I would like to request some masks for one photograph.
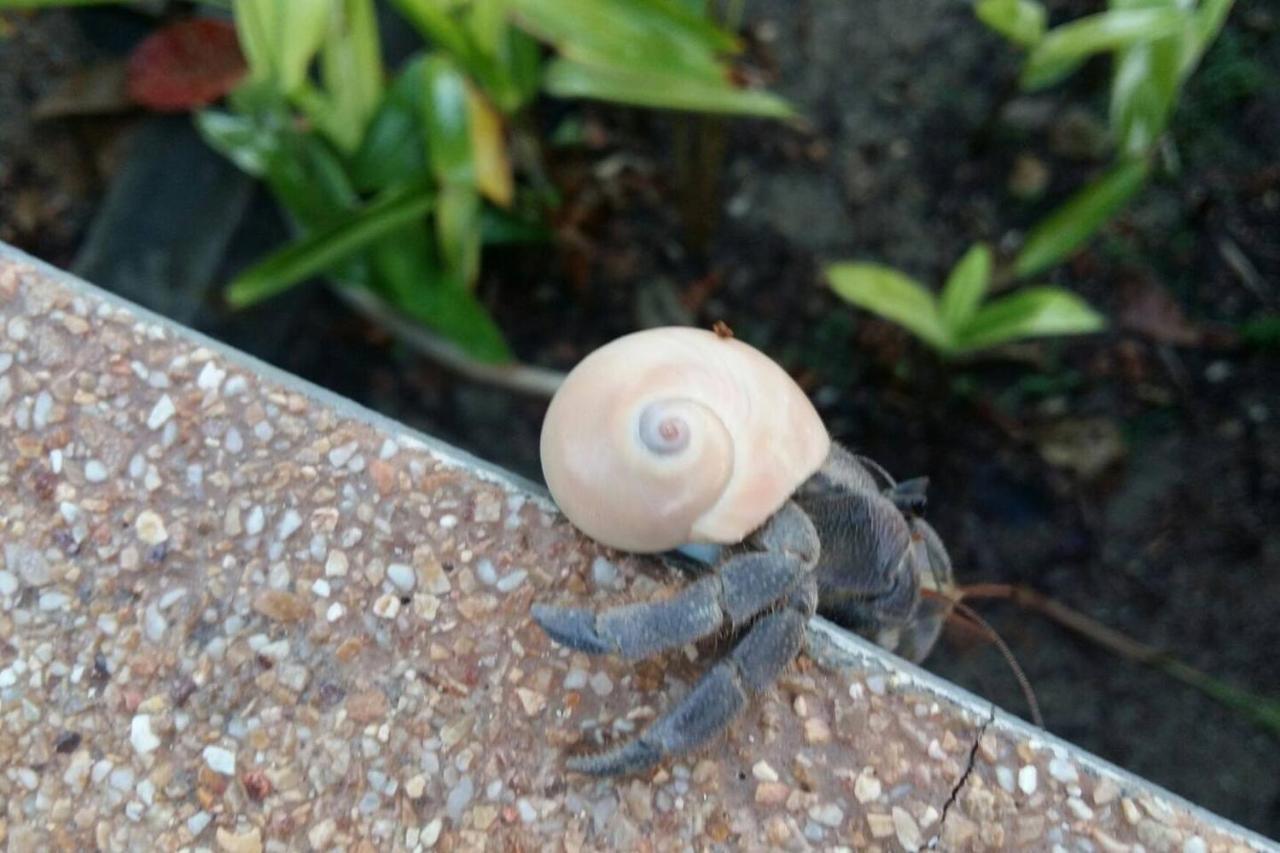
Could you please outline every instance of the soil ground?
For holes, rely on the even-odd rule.
[[[1180,172],[1162,175],[1090,248],[1050,277],[1083,295],[1111,319],[1110,331],[1084,339],[1035,345],[969,364],[942,364],[901,331],[839,302],[822,283],[822,264],[836,259],[875,259],[936,283],[974,239],[1015,247],[1019,233],[1100,168],[1096,150],[1105,110],[1106,65],[1089,65],[1064,89],[1001,104],[1018,57],[973,20],[967,5],[935,0],[775,0],[748,4],[751,65],[805,112],[808,129],[735,120],[717,185],[718,228],[703,251],[693,251],[678,212],[689,183],[680,179],[672,146],[691,125],[670,117],[589,107],[555,112],[582,118],[590,144],[550,157],[565,197],[560,244],[492,253],[482,290],[523,360],[564,368],[604,341],[643,324],[721,321],[786,364],[809,390],[837,439],[875,458],[898,476],[930,475],[930,518],[949,545],[961,582],[1024,583],[1245,690],[1280,697],[1280,363],[1275,344],[1242,344],[1235,329],[1280,307],[1280,45],[1274,7],[1242,2],[1189,86],[1170,135]],[[1192,689],[1110,654],[1006,603],[977,604],[1011,646],[1035,686],[1049,730],[1254,829],[1280,837],[1280,739]],[[292,371],[533,477],[543,402],[465,383],[397,347],[319,288],[235,317],[213,306],[199,325]],[[113,162],[102,120],[33,124],[29,112],[52,76],[70,73],[96,52],[63,16],[46,16],[0,39],[0,238],[68,267]],[[971,633],[955,629],[926,666],[1019,714],[1025,705],[1003,660]],[[239,237],[228,270],[284,233],[261,198]],[[1091,8],[1054,6],[1055,19],[1090,12]]]

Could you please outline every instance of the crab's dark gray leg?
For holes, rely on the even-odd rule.
[[[596,775],[614,775],[639,771],[670,755],[680,754],[698,747],[720,733],[742,710],[750,699],[771,687],[783,669],[795,658],[803,643],[807,624],[817,606],[817,585],[811,574],[790,593],[780,607],[759,617],[730,654],[704,675],[678,705],[657,720],[635,739],[605,752],[571,758],[566,765],[573,771]]]
[[[798,587],[810,574],[821,548],[813,524],[803,510],[789,502],[752,536],[751,543],[763,550],[735,553],[723,560],[715,569],[667,601],[625,605],[600,611],[535,604],[530,611],[533,617],[554,640],[573,649],[590,653],[611,653],[634,659],[641,658],[700,639],[720,629],[726,623],[739,627]]]

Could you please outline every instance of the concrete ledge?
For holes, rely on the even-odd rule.
[[[863,850],[1275,850],[1275,845],[1044,733],[820,620],[814,623],[808,650],[774,691],[705,754],[637,778],[602,782],[565,774],[562,755],[636,730],[694,680],[714,647],[636,665],[568,653],[551,645],[526,615],[533,600],[651,598],[679,581],[643,561],[603,550],[576,535],[535,486],[103,293],[0,245],[0,835],[12,849],[225,850],[844,848]]]

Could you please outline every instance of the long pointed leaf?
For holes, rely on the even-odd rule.
[[[416,188],[374,202],[360,210],[345,216],[327,227],[317,230],[273,255],[236,277],[227,289],[227,300],[236,308],[248,306],[275,295],[308,278],[325,271],[403,225],[425,215],[434,205],[435,195],[427,189]]]
[[[500,363],[511,360],[512,355],[499,329],[483,306],[461,283],[450,278],[441,267],[431,242],[430,233],[423,223],[412,223],[381,239],[372,250],[374,277],[385,296],[410,317],[454,341],[475,357],[483,361]]]
[[[511,7],[519,24],[537,36],[551,43],[562,56],[594,66],[671,71],[686,79],[716,80],[724,75],[716,54],[737,50],[736,40],[701,16],[695,15],[667,0],[511,0]]]
[[[1015,261],[1014,270],[1020,279],[1037,274],[1067,257],[1090,237],[1133,196],[1146,180],[1149,166],[1145,159],[1121,162],[1097,180],[1079,191],[1032,230]]]
[[[988,304],[976,313],[957,338],[957,349],[962,352],[970,352],[1021,339],[1051,336],[1084,334],[1101,330],[1105,325],[1103,318],[1082,300],[1070,292],[1055,287],[1030,287]]]
[[[1112,129],[1122,154],[1129,157],[1139,157],[1148,153],[1164,131],[1181,85],[1179,66],[1182,41],[1178,38],[1171,37],[1154,42],[1134,45],[1118,53],[1115,61],[1110,102],[1110,118]]]
[[[1116,9],[1081,18],[1053,29],[1040,40],[1028,56],[1021,78],[1021,85],[1026,91],[1043,88],[1059,81],[1091,55],[1124,47],[1137,43],[1153,41],[1177,33],[1185,23],[1185,12],[1173,9]]]
[[[978,243],[971,247],[953,268],[943,289],[939,302],[940,313],[944,326],[953,337],[974,315],[986,294],[990,284],[991,264],[991,251],[985,244]]]
[[[1044,6],[1037,0],[978,0],[975,9],[976,16],[988,27],[1014,43],[1024,47],[1029,47],[1037,43],[1045,34],[1047,15]]]
[[[304,82],[309,65],[320,48],[328,25],[330,9],[329,0],[236,0],[233,4],[235,25],[254,80],[269,82],[279,92],[290,95]]]
[[[706,82],[690,80],[675,73],[587,66],[567,59],[557,59],[550,64],[544,83],[547,92],[560,97],[575,97],[596,99],[647,107],[751,115],[776,118],[787,118],[794,115],[790,105],[781,98],[766,92],[735,87],[726,80]]]
[[[320,55],[324,82],[337,117],[331,136],[336,145],[345,152],[351,153],[358,147],[368,124],[377,109],[383,94],[383,67],[376,16],[372,0],[341,0],[334,8],[327,37]]]
[[[433,170],[441,183],[458,183],[474,185],[475,171],[469,128],[466,79],[457,67],[447,56],[436,54],[427,58],[422,67],[423,83],[423,115],[426,137],[425,141]]]
[[[952,348],[952,342],[940,317],[935,297],[920,283],[891,268],[872,263],[842,263],[829,266],[826,272],[835,292],[848,302],[879,315],[903,326],[938,350],[946,352]]]

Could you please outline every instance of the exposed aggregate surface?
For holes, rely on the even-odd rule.
[[[0,838],[11,849],[196,850],[756,849],[1146,851],[1262,850],[1268,843],[1093,759],[944,690],[917,671],[824,627],[812,633],[809,653],[711,749],[633,778],[604,782],[565,774],[563,754],[634,733],[683,692],[721,649],[713,642],[640,665],[568,652],[551,644],[527,617],[533,600],[612,602],[668,596],[681,581],[670,570],[602,549],[579,537],[540,495],[430,442],[14,255],[0,254]]]

